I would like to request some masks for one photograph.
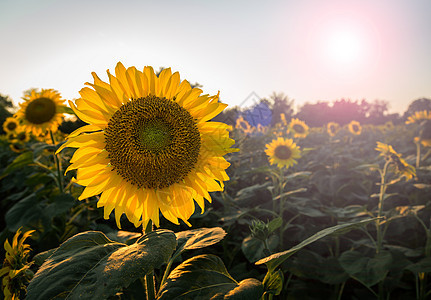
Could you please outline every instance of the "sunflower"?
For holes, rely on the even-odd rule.
[[[353,120],[348,124],[348,128],[351,133],[355,135],[360,135],[362,130],[362,128],[359,122]]]
[[[7,239],[4,244],[4,248],[6,251],[5,259],[3,263],[3,267],[0,270],[0,277],[3,277],[2,282],[2,287],[5,299],[20,299],[26,291],[26,285],[32,277],[32,272],[28,269],[32,264],[27,262],[30,250],[30,245],[23,243],[35,230],[25,232],[19,240],[18,239],[21,233],[21,229],[20,227],[13,238],[12,246]]]
[[[3,130],[7,133],[11,133],[16,131],[19,127],[19,122],[16,118],[12,117],[8,117],[3,124]]]
[[[339,130],[340,127],[338,123],[333,122],[329,122],[327,125],[327,131],[330,136],[333,137],[336,135]]]
[[[423,120],[431,120],[431,111],[427,110],[422,110],[424,111],[416,111],[413,115],[409,116],[406,122],[405,122],[406,124],[417,123],[421,122]]]
[[[379,142],[377,142],[377,148],[374,149],[378,151],[379,151],[381,156],[385,157],[386,160],[392,162],[395,168],[395,173],[405,177],[407,180],[412,178],[416,175],[416,171],[414,167],[409,164],[401,157],[402,155],[396,152],[391,145],[386,144]]]
[[[293,134],[295,138],[303,138],[307,136],[309,132],[309,127],[302,121],[298,119],[292,119],[289,125],[289,132],[290,130]]]
[[[227,153],[237,151],[230,148],[235,142],[229,138],[228,125],[218,122],[209,122],[228,105],[219,102],[218,96],[201,95],[202,91],[198,88],[192,88],[186,80],[180,81],[179,72],[172,74],[170,68],[163,70],[157,78],[152,67],[145,67],[142,72],[133,67],[127,69],[119,62],[115,69],[115,76],[108,71],[109,83],[104,82],[93,72],[94,84],[90,83],[80,91],[81,98],[69,103],[78,117],[89,124],[78,129],[69,135],[66,142],[58,149],[57,153],[66,147],[78,148],[71,159],[71,164],[66,171],[77,169],[76,183],[86,187],[78,199],[82,200],[101,193],[97,206],[104,207],[104,218],[108,219],[114,208],[117,225],[121,229],[120,218],[123,213],[137,227],[142,223],[144,227],[151,220],[159,227],[159,212],[172,223],[179,224],[179,218],[191,227],[188,220],[195,210],[195,200],[204,212],[204,198],[211,202],[211,198],[208,192],[223,190],[223,182],[229,179],[225,171],[230,164],[222,157]]]
[[[287,122],[286,118],[284,113],[281,113],[280,116],[281,123],[283,126],[287,126],[288,125]]]
[[[384,125],[384,129],[389,131],[394,129],[395,128],[393,122],[391,121],[387,121]]]
[[[252,127],[249,123],[249,122],[244,119],[242,115],[238,117],[236,121],[236,125],[235,128],[240,129],[243,133],[247,134],[251,134],[253,132],[253,128]]]
[[[298,162],[294,159],[300,158],[300,150],[298,146],[294,143],[292,139],[285,139],[279,136],[278,139],[274,140],[270,143],[266,145],[265,153],[269,156],[269,160],[272,165],[276,164],[280,168],[284,167],[288,168]]]
[[[28,132],[24,131],[17,131],[16,133],[15,140],[20,143],[25,143],[29,141],[30,140],[30,136]]]
[[[62,121],[63,113],[61,112],[64,106],[64,100],[62,100],[60,94],[56,91],[52,89],[43,89],[39,92],[33,90],[23,98],[24,102],[20,104],[20,108],[16,114],[17,119],[21,121],[23,127],[30,133],[36,136],[43,134],[47,131],[55,132]]]

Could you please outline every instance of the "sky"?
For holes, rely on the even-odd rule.
[[[107,81],[106,69],[113,71],[119,60],[127,67],[134,66],[141,70],[149,64],[157,70],[161,67],[170,67],[190,82],[201,84],[205,94],[215,94],[220,90],[220,100],[232,106],[251,106],[259,99],[281,92],[293,99],[296,110],[305,103],[343,99],[375,101],[382,100],[389,102],[389,112],[403,113],[414,99],[431,97],[431,0],[364,0],[322,1],[312,0],[290,1],[199,1],[195,0],[171,1],[104,1],[22,0],[0,0],[0,94],[9,96],[16,104],[22,101],[23,92],[31,88],[52,88],[58,90],[64,99],[76,99],[85,82],[92,82],[91,72],[96,72],[102,80]]]

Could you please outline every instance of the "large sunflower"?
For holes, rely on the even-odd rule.
[[[306,126],[306,123],[298,119],[292,119],[289,125],[289,129],[293,134],[295,138],[304,138],[308,135],[309,131],[309,128],[307,124]]]
[[[298,146],[294,143],[292,139],[285,139],[279,136],[278,139],[274,140],[270,143],[266,145],[265,153],[269,156],[269,160],[271,164],[276,164],[280,168],[284,167],[288,168],[298,162],[294,159],[300,158],[300,150]]]
[[[77,169],[76,183],[86,187],[78,200],[101,194],[97,207],[104,207],[104,217],[107,219],[114,208],[117,225],[121,228],[120,217],[124,213],[135,226],[145,225],[151,220],[159,227],[159,211],[171,222],[179,224],[178,218],[190,225],[188,220],[195,210],[194,200],[204,210],[204,198],[211,202],[210,192],[223,190],[223,182],[229,179],[225,171],[229,164],[222,156],[237,149],[230,148],[235,142],[229,138],[228,127],[225,123],[209,122],[228,105],[218,102],[218,96],[201,95],[202,91],[198,88],[192,88],[186,80],[180,81],[179,72],[172,74],[170,69],[164,69],[157,78],[152,67],[145,67],[142,72],[133,67],[127,69],[119,62],[115,69],[115,76],[108,71],[109,83],[103,81],[93,72],[94,84],[86,83],[93,88],[85,87],[80,91],[81,98],[69,103],[78,117],[89,124],[70,134],[67,141],[58,151],[66,147],[78,148],[71,159],[71,164],[68,170]]]
[[[3,124],[3,130],[7,133],[12,133],[16,131],[19,127],[19,122],[16,118],[12,117],[8,117]]]
[[[52,89],[43,89],[39,92],[33,90],[28,94],[23,97],[24,102],[20,104],[20,108],[15,116],[20,120],[22,125],[26,131],[36,136],[46,133],[48,130],[55,132],[62,121],[63,114],[62,109],[64,102],[58,92]]]
[[[354,120],[353,120],[348,124],[348,128],[351,133],[355,135],[360,135],[362,130],[362,128],[359,122]]]

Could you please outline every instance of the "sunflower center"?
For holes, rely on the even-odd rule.
[[[25,117],[30,123],[37,124],[41,124],[49,121],[55,116],[56,112],[56,106],[55,102],[51,99],[42,97],[43,98],[37,98],[30,102],[26,108],[25,113]]]
[[[359,132],[359,128],[355,123],[352,127],[353,131],[357,132],[358,130]]]
[[[295,132],[300,133],[304,133],[305,131],[304,127],[302,125],[298,124],[294,124],[292,127]]]
[[[19,141],[23,141],[26,140],[26,134],[25,132],[21,132],[17,134],[17,138]]]
[[[198,159],[201,144],[200,133],[195,121],[187,110],[174,101],[153,96],[134,99],[120,107],[112,116],[105,131],[105,148],[108,152],[108,157],[113,168],[122,178],[139,187],[158,189],[167,187],[184,179],[194,167]]]
[[[8,130],[13,131],[17,128],[17,124],[15,122],[11,122],[7,124],[7,126]]]
[[[284,145],[280,145],[276,147],[274,151],[275,156],[280,159],[287,159],[291,158],[292,152],[290,148]]]

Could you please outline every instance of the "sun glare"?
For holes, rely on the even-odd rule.
[[[351,65],[359,63],[363,59],[364,51],[364,43],[359,35],[353,31],[349,31],[349,29],[339,29],[334,31],[328,35],[324,51],[328,59],[334,63],[338,64],[347,65]]]

